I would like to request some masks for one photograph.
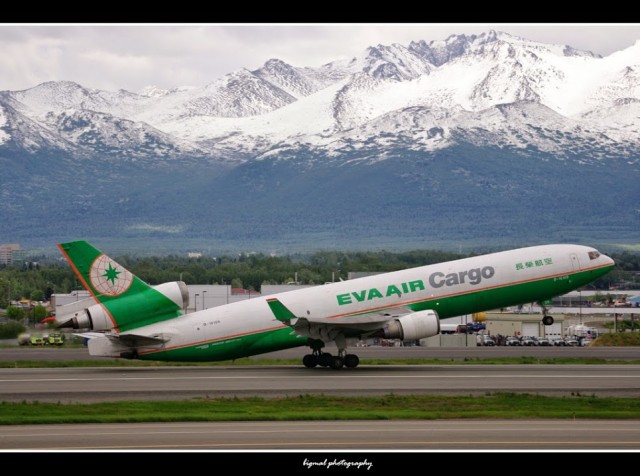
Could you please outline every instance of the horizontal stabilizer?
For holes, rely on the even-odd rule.
[[[106,337],[113,342],[129,347],[139,348],[142,347],[155,346],[163,344],[169,340],[158,337],[130,334],[107,334]]]
[[[97,332],[87,332],[85,333],[75,333],[72,335],[88,339],[92,339],[101,337],[105,337],[105,333]]]
[[[270,308],[277,320],[285,323],[289,325],[291,320],[298,318],[289,309],[276,298],[266,299]]]
[[[169,339],[153,336],[147,336],[132,334],[115,334],[109,333],[90,332],[86,333],[78,333],[73,335],[88,339],[102,338],[101,337],[106,338],[113,343],[132,348],[155,346],[163,344],[169,340]]]

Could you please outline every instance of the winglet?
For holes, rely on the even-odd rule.
[[[276,298],[268,298],[267,302],[270,308],[277,320],[282,322],[288,325],[290,325],[292,319],[297,319],[297,316],[294,314],[283,304]]]

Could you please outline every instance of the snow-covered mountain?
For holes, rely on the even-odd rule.
[[[239,69],[200,87],[162,89],[151,85],[139,92],[91,90],[71,81],[51,81],[23,91],[0,91],[0,161],[10,177],[19,177],[19,165],[29,158],[31,171],[39,160],[58,163],[91,162],[97,173],[101,162],[139,167],[180,167],[170,177],[199,182],[189,192],[207,194],[210,190],[245,191],[237,198],[240,207],[256,201],[249,190],[266,190],[281,182],[272,175],[276,165],[289,161],[286,171],[278,166],[279,173],[290,178],[289,194],[307,193],[313,182],[298,185],[295,169],[325,182],[324,167],[340,168],[360,166],[391,167],[394,161],[412,169],[424,160],[464,153],[474,166],[457,165],[439,171],[450,178],[433,178],[400,170],[397,174],[413,186],[421,176],[417,189],[458,185],[448,179],[485,174],[477,157],[499,156],[504,166],[515,166],[515,160],[553,162],[572,167],[608,167],[629,179],[640,173],[640,39],[633,46],[604,57],[566,45],[550,45],[492,31],[479,35],[453,35],[442,41],[415,40],[408,45],[374,45],[352,59],[335,61],[319,67],[294,66],[272,57],[256,70]],[[21,208],[3,183],[3,206],[14,211]],[[331,178],[366,195],[372,193],[337,178]],[[135,173],[128,169],[117,177],[135,177]],[[628,199],[639,198],[637,189],[629,191]],[[224,183],[215,182],[222,172],[227,173]],[[176,199],[167,194],[167,207]],[[184,197],[177,184],[173,193]],[[333,195],[343,193],[327,185]]]
[[[178,141],[190,141],[195,149],[205,144],[208,150],[239,150],[256,152],[284,142],[310,144],[323,147],[354,129],[354,141],[374,125],[385,128],[389,119],[409,108],[427,108],[432,119],[429,129],[435,127],[442,130],[442,142],[434,142],[412,124],[406,124],[403,133],[412,135],[418,147],[440,147],[451,142],[450,130],[477,127],[463,122],[474,113],[489,116],[499,113],[489,111],[505,104],[522,102],[539,104],[558,114],[563,127],[581,127],[586,140],[603,135],[622,141],[634,140],[640,120],[630,117],[622,125],[615,117],[629,108],[627,102],[640,99],[640,42],[605,58],[564,45],[548,45],[493,31],[480,35],[454,35],[443,41],[415,41],[406,46],[397,44],[371,46],[350,61],[337,61],[318,68],[296,67],[272,58],[256,71],[237,70],[202,87],[164,90],[152,87],[137,94],[122,90],[115,92],[92,90],[68,81],[48,82],[24,91],[3,91],[0,96],[0,104],[7,103],[31,121],[49,128],[51,118],[71,110],[107,114],[116,118],[150,126]],[[517,146],[512,127],[496,124],[497,129],[488,128],[503,141]],[[74,134],[66,129],[66,134],[56,131],[72,143]],[[556,141],[556,151],[563,151],[566,144]],[[528,134],[527,143],[535,145],[536,139]]]

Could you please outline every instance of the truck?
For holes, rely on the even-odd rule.
[[[45,345],[45,340],[43,336],[39,334],[33,334],[32,336],[31,334],[29,341],[30,345]]]
[[[567,328],[566,336],[575,338],[578,342],[580,346],[587,346],[594,340],[598,337],[598,332],[596,328],[582,325],[572,325]]]
[[[64,338],[62,334],[60,333],[50,333],[45,341],[46,345],[57,345],[59,346],[64,344]]]
[[[463,324],[440,324],[440,333],[443,334],[451,334],[466,333],[467,331],[467,326]]]
[[[580,338],[587,338],[594,339],[598,337],[598,332],[596,328],[583,325],[579,324],[580,325],[572,325],[567,328],[566,332],[566,336]]]

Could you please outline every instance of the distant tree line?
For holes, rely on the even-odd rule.
[[[277,257],[261,254],[241,254],[234,256],[189,258],[175,255],[156,257],[140,257],[125,255],[114,259],[151,285],[181,280],[188,284],[230,284],[234,286],[259,291],[263,284],[282,284],[296,280],[302,284],[318,284],[347,278],[349,272],[385,272],[442,262],[472,256],[448,252],[426,250],[393,253],[385,251],[369,252],[351,252],[323,251],[308,255],[296,255]],[[48,301],[52,293],[67,293],[83,287],[67,263],[44,258],[36,263],[32,262],[22,267],[0,267],[0,308],[4,309],[9,306],[9,300],[28,299],[36,301]],[[623,252],[609,254],[617,263],[616,269],[591,285],[589,289],[606,289],[624,282],[627,288],[640,287],[637,281],[640,270],[640,253]]]

